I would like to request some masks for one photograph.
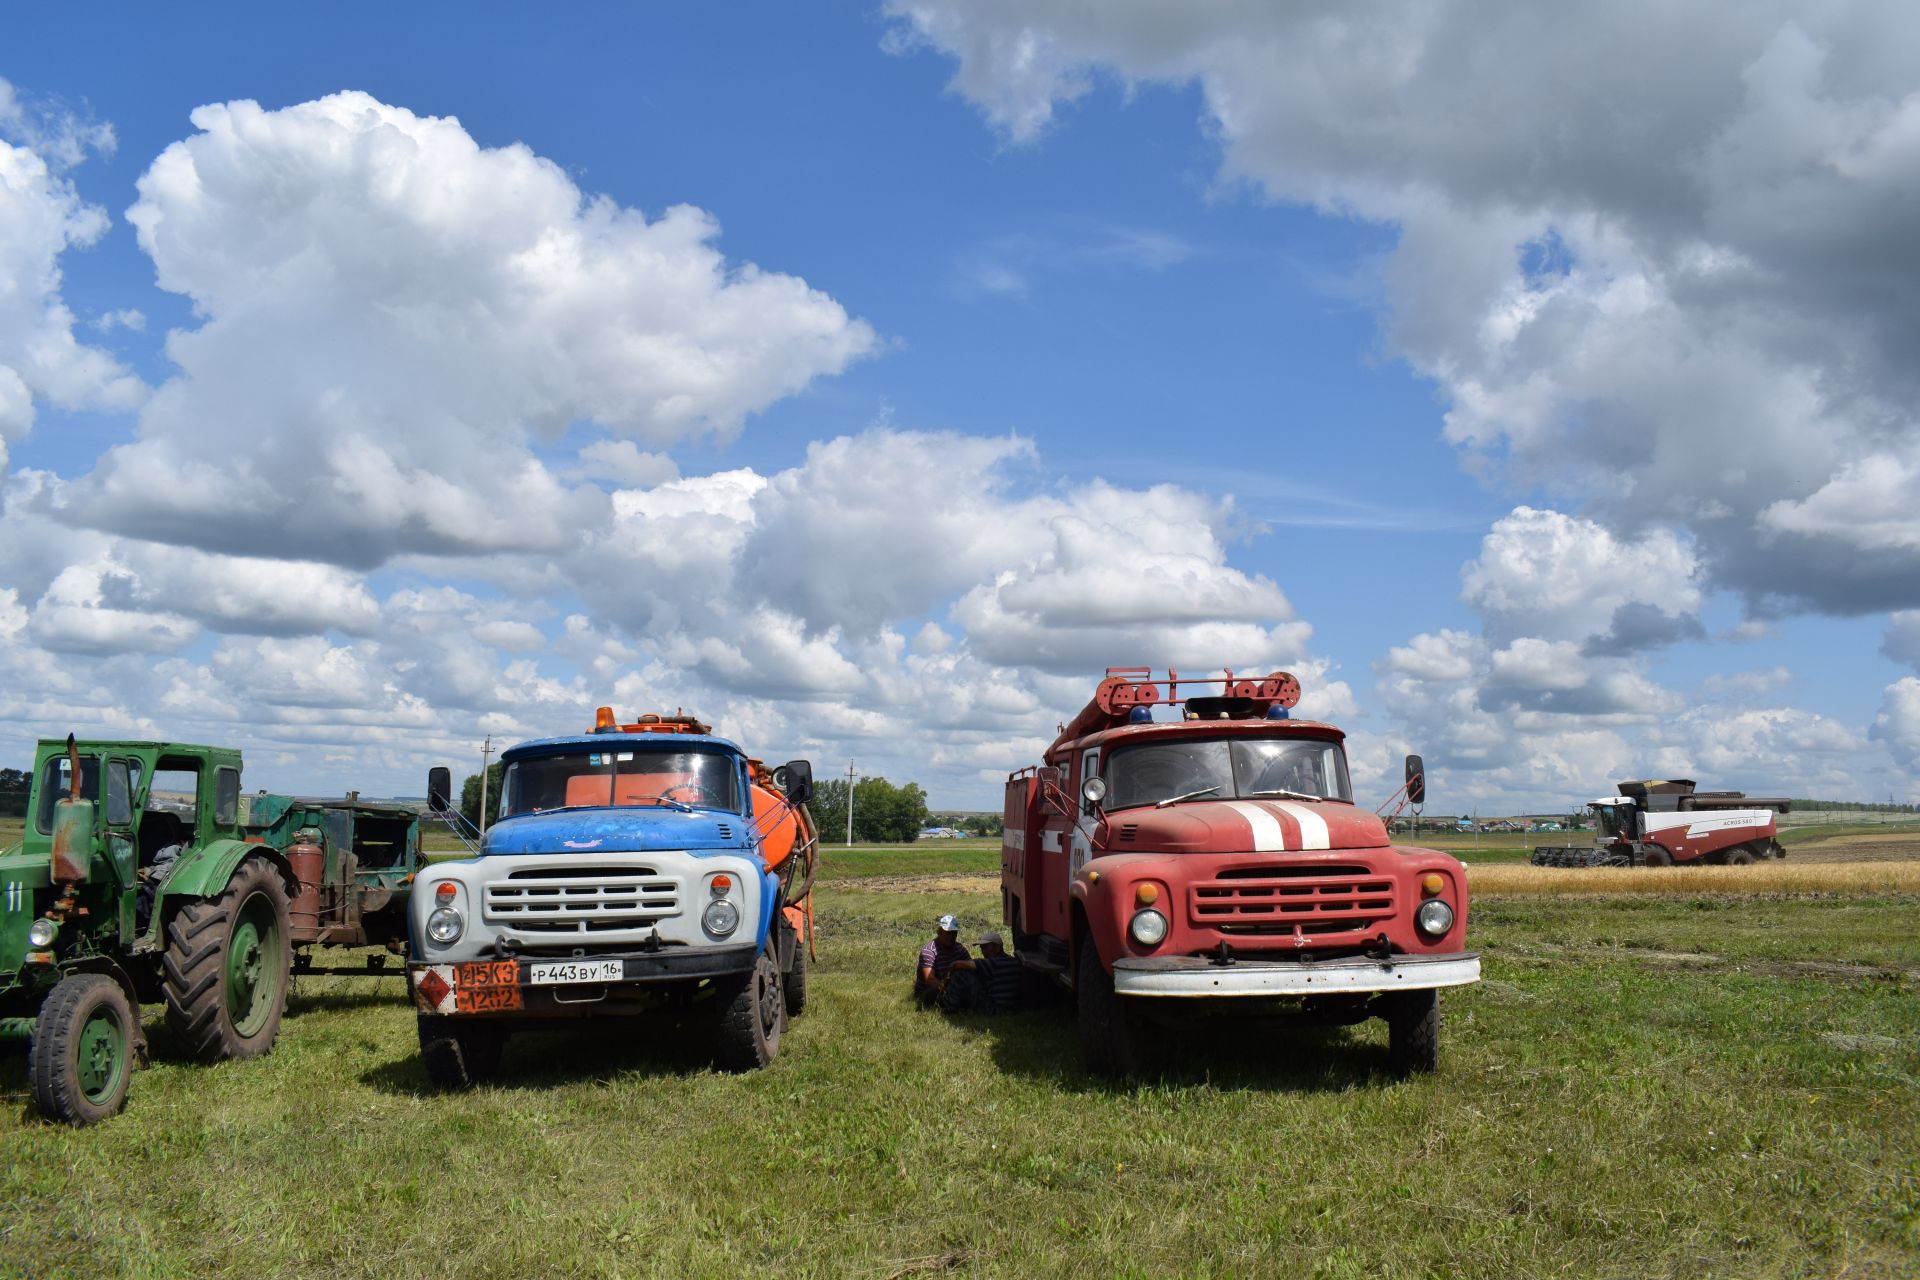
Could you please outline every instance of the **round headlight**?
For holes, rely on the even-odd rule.
[[[1417,912],[1416,921],[1418,927],[1423,933],[1434,936],[1444,935],[1452,926],[1454,921],[1454,912],[1446,902],[1435,899],[1424,903]]]
[[[34,919],[27,931],[27,939],[30,945],[38,949],[51,946],[58,934],[59,926],[57,922],[45,917]]]
[[[1097,804],[1103,800],[1107,792],[1107,786],[1102,778],[1095,776],[1087,779],[1083,786],[1083,797],[1089,804]]]
[[[1162,914],[1154,910],[1142,910],[1135,913],[1131,920],[1130,931],[1134,941],[1144,946],[1154,946],[1163,941],[1168,934],[1168,922]]]
[[[464,923],[460,912],[452,907],[442,907],[434,910],[427,918],[426,931],[431,940],[440,944],[446,944],[458,940],[463,932]]]
[[[711,903],[704,912],[702,917],[703,925],[708,932],[716,936],[725,936],[731,934],[737,928],[740,917],[739,909],[730,901],[720,900]]]

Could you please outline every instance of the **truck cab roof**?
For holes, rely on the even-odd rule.
[[[517,744],[501,754],[503,762],[523,757],[557,753],[572,750],[649,750],[668,751],[692,748],[719,751],[745,757],[745,751],[734,742],[716,735],[681,733],[663,734],[606,732],[563,736],[532,740]]]

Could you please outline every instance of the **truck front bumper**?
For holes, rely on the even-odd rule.
[[[1122,958],[1114,966],[1114,989],[1118,995],[1159,998],[1294,997],[1427,989],[1470,984],[1480,979],[1480,959],[1476,952],[1425,956],[1400,955],[1386,961],[1358,958],[1311,962],[1237,960],[1224,964],[1201,957]]]
[[[409,992],[419,1013],[446,1015],[501,1015],[566,1017],[638,1011],[665,986],[745,974],[753,969],[759,950],[751,944],[744,946],[664,949],[656,952],[588,956],[577,962],[523,958],[437,963],[409,962],[408,969]],[[539,982],[544,967],[584,964],[618,964],[619,977],[583,981]]]

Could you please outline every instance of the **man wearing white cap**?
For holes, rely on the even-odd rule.
[[[915,973],[914,996],[917,1003],[930,1004],[937,1002],[945,988],[949,974],[956,963],[970,960],[969,950],[958,941],[959,922],[953,914],[945,914],[938,919],[936,937],[921,948]]]

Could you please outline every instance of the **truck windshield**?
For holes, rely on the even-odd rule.
[[[1322,798],[1351,803],[1351,791],[1343,750],[1338,743],[1304,739],[1181,740],[1130,745],[1114,750],[1104,773],[1108,788],[1105,806],[1111,810],[1155,804],[1178,798],[1202,800],[1245,798]]]
[[[583,750],[512,761],[504,772],[500,817],[567,808],[677,805],[739,812],[737,773],[731,758],[717,752],[694,750],[617,749],[601,751]]]

